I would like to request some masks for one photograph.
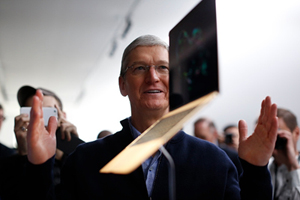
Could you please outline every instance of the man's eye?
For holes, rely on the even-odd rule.
[[[138,66],[134,68],[134,71],[145,71],[146,69],[146,67],[144,66]]]
[[[158,69],[161,70],[169,70],[169,67],[165,66],[161,65],[163,66],[158,66]]]

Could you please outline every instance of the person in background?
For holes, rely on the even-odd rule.
[[[109,135],[113,135],[111,134],[113,133],[107,130],[105,130],[101,131],[97,136],[97,139],[103,138]]]
[[[169,60],[168,45],[156,36],[150,35],[145,35],[139,37],[127,46],[123,54],[119,80],[119,90],[124,97],[128,96],[131,108],[131,116],[121,121],[123,129],[113,135],[78,146],[74,152],[69,156],[62,170],[60,190],[57,192],[53,186],[53,179],[51,172],[55,156],[55,132],[57,125],[56,117],[51,117],[47,128],[44,127],[42,104],[44,98],[41,90],[37,90],[33,99],[32,110],[27,134],[28,148],[28,162],[27,169],[28,179],[27,198],[36,199],[131,199],[169,199],[168,168],[169,163],[159,150],[131,173],[124,175],[99,173],[100,169],[104,166],[136,138],[163,116],[169,112]],[[239,121],[240,135],[239,155],[244,171],[239,180],[236,168],[224,151],[215,145],[187,134],[181,130],[169,141],[165,144],[165,148],[174,160],[176,171],[176,199],[247,199],[266,200],[272,198],[272,187],[267,164],[274,148],[277,131],[276,104],[272,104],[270,97],[266,97],[261,104],[261,112],[258,125],[251,136],[247,138],[247,126],[244,120]]]
[[[17,155],[5,160],[5,162],[0,166],[5,172],[0,175],[2,179],[0,182],[1,189],[0,190],[0,194],[2,194],[3,199],[19,199],[24,198],[25,189],[28,182],[25,178],[26,174],[26,163],[28,162],[27,157],[28,152],[27,149],[27,135],[29,120],[29,116],[26,114],[21,114],[15,117],[14,131],[17,142]],[[42,104],[43,107],[52,107],[57,109],[58,113],[58,124],[56,132],[61,134],[61,139],[67,141],[71,142],[71,136],[79,137],[78,136],[77,128],[71,123],[66,119],[66,114],[63,110],[63,105],[61,99],[53,92],[47,89],[43,88],[37,88],[43,93],[44,97]],[[20,88],[17,93],[17,99],[20,107],[31,107],[32,105],[33,97],[36,93],[37,89],[31,86],[25,85]],[[62,152],[59,148],[56,148],[55,157],[55,161],[52,170],[53,178],[53,184],[57,186],[60,182],[60,175],[61,169],[69,153]]]
[[[300,130],[298,125],[296,116],[289,110],[281,108],[278,108],[277,112],[278,122],[278,136],[273,154],[268,166],[270,171],[272,180],[273,188],[273,200],[300,200],[300,158],[299,153],[297,149],[297,142],[299,139]]]
[[[21,114],[15,117],[14,131],[17,142],[17,155],[5,160],[0,166],[5,172],[0,175],[2,179],[0,182],[1,189],[0,190],[0,194],[2,194],[3,199],[19,199],[23,198],[24,194],[24,185],[28,184],[27,180],[25,180],[26,164],[28,162],[27,157],[28,152],[27,149],[27,130],[29,122],[29,116],[26,114]],[[43,107],[52,107],[57,109],[58,113],[58,125],[56,131],[57,133],[60,132],[62,141],[63,140],[71,142],[71,135],[78,137],[77,128],[71,123],[66,119],[66,114],[63,110],[63,105],[61,99],[53,92],[47,89],[43,88],[37,88],[43,93],[44,97],[42,104]],[[25,85],[20,88],[17,93],[17,99],[20,107],[31,107],[32,105],[33,97],[36,93],[37,89],[31,86]],[[58,148],[57,147],[55,155],[55,160],[51,174],[52,173],[54,178],[53,181],[54,185],[58,185],[60,182],[60,175],[61,169],[69,153],[65,153]]]
[[[15,153],[16,155],[16,150],[14,148],[10,148],[5,145],[1,143],[0,144],[0,159],[3,158],[14,155]],[[0,103],[0,130],[1,132],[2,125],[6,118],[5,119],[4,113],[4,109],[2,105]]]
[[[31,86],[25,85],[18,90],[17,97],[20,107],[31,107],[33,102],[33,97],[38,89],[42,91],[44,97],[42,107],[52,107],[57,109],[58,113],[58,124],[56,132],[60,131],[61,135],[61,139],[69,141],[71,140],[71,134],[78,137],[77,127],[75,126],[66,119],[66,114],[63,110],[63,105],[61,99],[53,92],[47,89],[43,88],[34,88]],[[15,123],[14,130],[18,146],[18,153],[21,155],[27,155],[27,130],[29,122],[29,116],[26,114],[21,114],[15,117]],[[59,149],[56,149],[55,160],[56,160],[55,165],[54,171],[55,177],[55,186],[60,182],[60,171],[63,164],[67,156],[64,152]]]
[[[218,141],[219,135],[214,123],[210,119],[206,118],[200,118],[194,122],[194,133],[195,137],[205,140],[206,140],[216,145],[218,145]]]
[[[206,140],[218,146],[223,150],[224,150],[229,157],[232,161],[236,167],[239,175],[242,173],[242,168],[238,155],[237,151],[234,150],[221,143],[217,142],[219,141],[219,135],[216,127],[214,123],[211,119],[203,117],[198,119],[194,122],[194,133],[195,137],[197,137],[201,139]]]
[[[223,130],[224,142],[225,144],[236,151],[238,151],[239,139],[239,133],[238,126],[233,124],[231,124],[226,126],[225,126]]]
[[[21,174],[20,171],[16,171],[14,167],[16,163],[11,164],[10,160],[13,160],[17,154],[17,150],[13,148],[10,148],[0,143],[0,199],[3,200],[10,199],[14,199],[14,194],[9,193],[11,194],[6,195],[6,191],[9,190],[14,189],[15,183],[16,185],[15,180],[13,177],[14,176],[17,177]],[[2,125],[5,119],[3,106],[0,103],[0,130],[1,132]],[[8,176],[8,174],[10,170],[15,171],[13,175],[13,176]]]

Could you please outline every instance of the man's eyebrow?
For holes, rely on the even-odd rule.
[[[169,62],[164,60],[159,60],[158,63],[160,64],[169,65]]]
[[[165,65],[169,65],[169,62],[164,60],[160,60],[156,62],[157,64],[155,65],[163,65],[161,64]],[[140,64],[144,65],[148,65],[148,63],[144,61],[136,61],[131,64],[132,65]]]

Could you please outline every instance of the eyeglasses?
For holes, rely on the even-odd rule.
[[[130,66],[126,68],[123,74],[124,76],[128,69],[132,69],[131,72],[132,75],[139,76],[145,75],[150,69],[150,67],[154,67],[158,75],[164,76],[169,75],[169,67],[165,65],[157,65],[159,66],[154,65],[150,66],[141,64],[137,64]]]
[[[4,116],[0,116],[0,120],[3,121],[6,119]]]

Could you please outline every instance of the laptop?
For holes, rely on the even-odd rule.
[[[203,0],[193,8],[169,33],[170,46],[169,49],[170,75],[169,79],[170,83],[169,87],[170,89],[170,112],[160,119],[145,131],[114,158],[101,169],[100,173],[128,174],[138,168],[141,164],[158,150],[183,128],[184,124],[202,108],[209,103],[218,95],[219,91],[218,64],[217,37],[215,0]]]

